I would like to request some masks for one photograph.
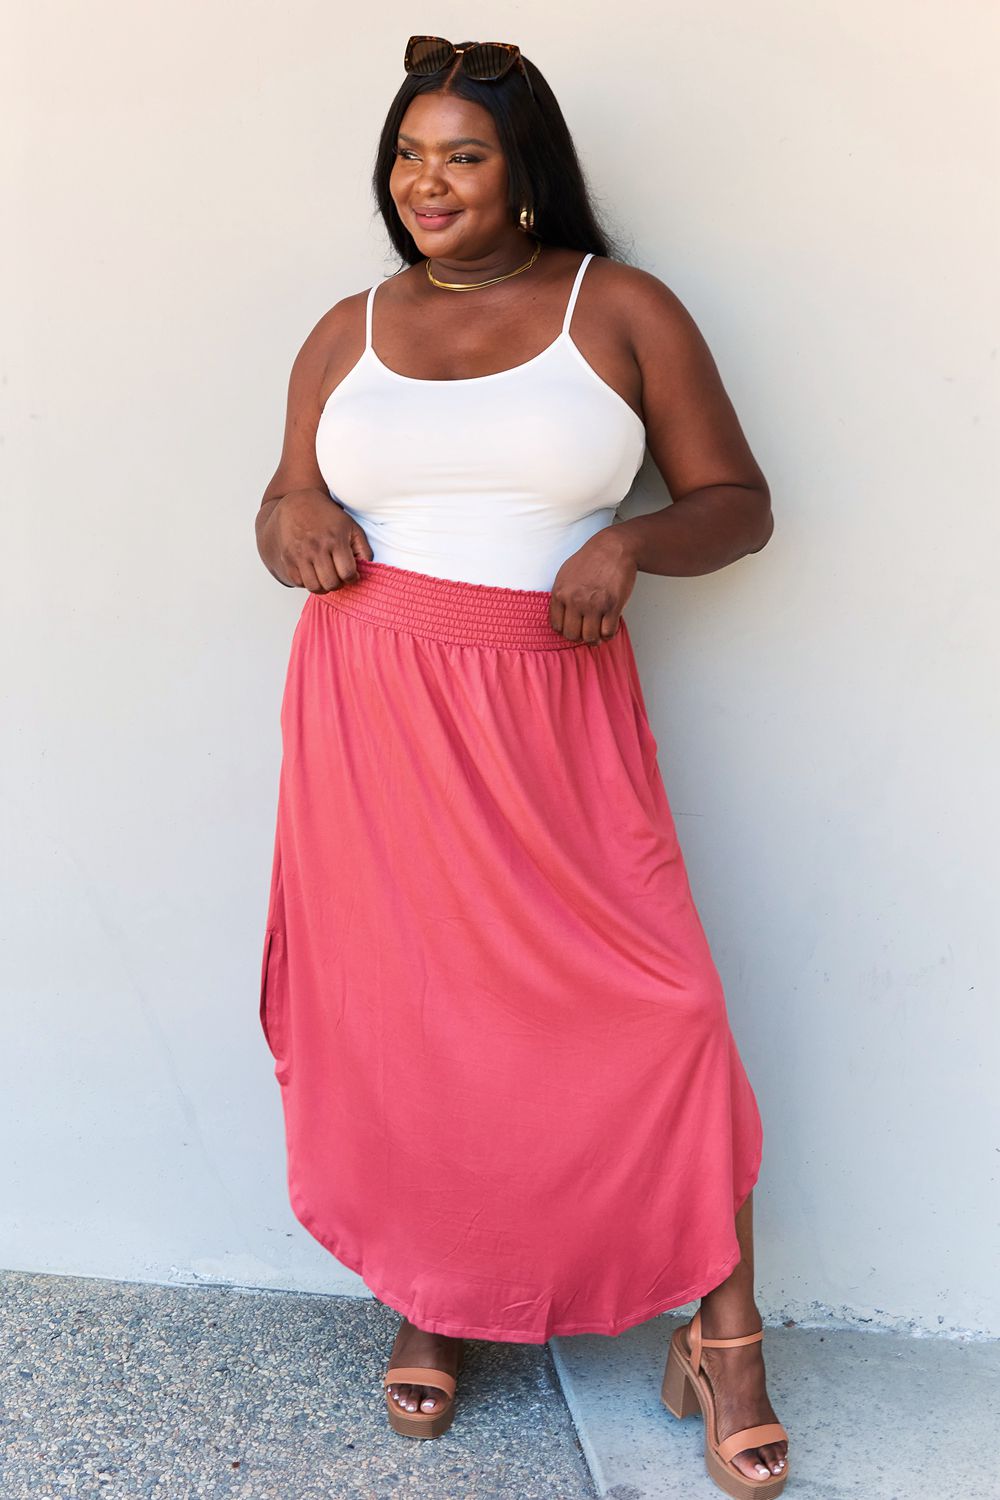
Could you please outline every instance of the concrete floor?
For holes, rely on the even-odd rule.
[[[798,1500],[1000,1500],[1000,1461],[993,1438],[1000,1424],[1000,1345],[849,1330],[767,1326],[764,1345],[769,1397],[789,1435],[789,1478],[783,1493]],[[704,1425],[699,1414],[678,1422],[660,1403],[659,1392],[670,1332],[684,1319],[671,1315],[650,1321],[613,1339],[588,1336],[554,1340],[550,1346],[600,1495],[629,1500],[718,1500],[722,1493],[704,1471]]]
[[[39,1500],[228,1497],[238,1500],[580,1500],[599,1495],[612,1500],[717,1500],[721,1493],[703,1472],[701,1418],[676,1421],[659,1403],[659,1380],[674,1316],[658,1318],[611,1339],[584,1335],[537,1346],[469,1341],[454,1424],[441,1440],[418,1442],[392,1433],[382,1412],[381,1379],[400,1319],[375,1299],[174,1287],[0,1272],[3,1423],[0,1500]],[[876,1333],[768,1327],[765,1347],[771,1400],[791,1435],[789,1494],[812,1500],[994,1500],[1000,1491],[993,1439],[1000,1417],[1000,1346]]]

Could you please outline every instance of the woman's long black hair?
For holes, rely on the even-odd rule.
[[[534,210],[533,236],[548,244],[622,260],[626,258],[600,220],[567,125],[554,94],[539,70],[522,54],[534,98],[516,65],[501,80],[483,83],[469,77],[461,67],[429,76],[406,74],[388,112],[379,140],[372,181],[374,196],[390,240],[403,263],[412,266],[425,258],[399,217],[389,189],[398,131],[408,105],[421,93],[446,92],[483,106],[492,115],[508,167],[510,218],[517,225],[523,204]]]

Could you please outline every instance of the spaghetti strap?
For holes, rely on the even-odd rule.
[[[584,272],[594,253],[589,251],[581,262],[574,281],[563,322],[562,335],[568,335],[572,316]]]
[[[366,318],[365,351],[372,350],[373,300],[379,283],[375,283],[369,290],[366,301]]]

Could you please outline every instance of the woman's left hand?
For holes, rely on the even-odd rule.
[[[564,562],[555,577],[550,596],[549,620],[553,628],[570,640],[598,644],[614,637],[618,632],[621,613],[633,589],[638,568],[633,551],[623,535],[614,535],[620,529],[612,524],[598,532]]]

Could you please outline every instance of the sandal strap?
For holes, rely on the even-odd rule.
[[[701,1332],[702,1326],[701,1309],[699,1306],[689,1324],[690,1361],[696,1375],[701,1372],[701,1352],[704,1347],[724,1347],[749,1344],[763,1340],[764,1334],[763,1327],[754,1334],[724,1339],[712,1339],[704,1337]]]
[[[731,1434],[719,1444],[716,1451],[722,1462],[728,1462],[737,1454],[743,1450],[778,1441],[788,1441],[788,1433],[780,1422],[772,1422],[746,1428]]]
[[[690,1322],[688,1329],[688,1336],[690,1344],[689,1358],[696,1375],[700,1372],[702,1339],[701,1334],[701,1310],[699,1306]]]
[[[453,1397],[456,1390],[456,1378],[448,1372],[430,1367],[393,1366],[388,1369],[383,1379],[383,1385],[387,1388],[390,1384],[405,1383],[431,1386],[444,1390],[448,1397]]]
[[[703,1347],[717,1347],[747,1345],[762,1340],[764,1336],[763,1328],[752,1335],[716,1339],[703,1337],[701,1341]]]

